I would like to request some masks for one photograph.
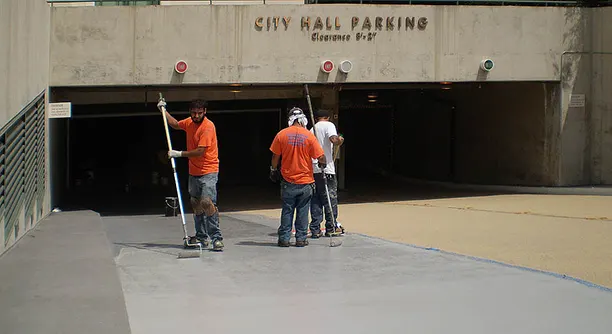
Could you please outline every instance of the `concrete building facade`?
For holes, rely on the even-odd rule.
[[[0,81],[0,254],[17,241],[50,211],[50,190],[48,144],[48,123],[45,119],[45,108],[49,83],[50,6],[44,1],[36,0],[5,0],[0,2]]]
[[[411,178],[461,183],[541,186],[612,185],[612,24],[612,8],[493,6],[298,4],[213,5],[205,4],[172,5],[170,0],[159,6],[52,6],[41,0],[11,0],[2,2],[0,66],[8,76],[0,94],[2,124],[9,125],[34,101],[45,101],[45,188],[41,190],[42,210],[28,226],[25,212],[32,204],[24,199],[19,214],[4,222],[2,250],[8,247],[54,205],[65,205],[87,182],[87,174],[105,161],[117,161],[116,152],[151,146],[148,156],[165,150],[155,106],[160,91],[166,97],[170,110],[185,114],[187,101],[197,97],[211,101],[210,118],[219,122],[218,131],[241,134],[219,139],[226,176],[220,182],[244,184],[267,173],[269,137],[282,127],[284,111],[295,104],[306,107],[303,84],[309,84],[315,107],[330,108],[341,131],[346,131],[348,141],[339,159],[341,187],[350,187],[350,182],[374,173],[393,174]],[[137,178],[149,178],[157,167],[135,160],[123,170],[113,165],[95,175],[109,175],[136,175],[104,193],[112,197],[118,189],[137,188]],[[49,103],[71,102],[73,118],[49,119]],[[259,166],[245,176],[244,164]],[[96,142],[95,150],[82,144]],[[24,164],[23,178],[31,174]],[[140,134],[127,136],[139,128]]]

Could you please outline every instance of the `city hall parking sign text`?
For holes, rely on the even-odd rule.
[[[427,18],[411,16],[407,17],[397,17],[393,16],[383,17],[377,16],[372,18],[368,16],[362,17],[353,16],[350,20],[351,33],[344,33],[340,32],[343,23],[340,17],[318,17],[305,16],[300,19],[299,25],[301,30],[311,32],[309,36],[313,42],[347,42],[353,39],[357,41],[374,41],[378,31],[405,31],[417,29],[420,30],[425,30],[428,24]],[[293,24],[291,16],[271,16],[269,17],[257,17],[254,23],[255,29],[259,31],[267,31],[286,30]],[[333,30],[337,30],[334,34]]]

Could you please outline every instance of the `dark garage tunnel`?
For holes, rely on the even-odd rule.
[[[346,89],[339,92],[339,132],[346,136],[346,144],[342,151],[343,163],[338,168],[339,177],[344,179],[340,193],[340,203],[436,198],[458,195],[435,187],[425,187],[398,181],[397,177],[422,180],[462,183],[512,185],[546,185],[553,182],[546,163],[549,150],[553,149],[545,139],[554,120],[546,108],[554,84],[532,83],[490,83],[485,85],[463,84],[400,89]],[[161,116],[154,103],[103,105],[73,105],[73,119],[54,120],[53,144],[55,206],[64,210],[86,208],[105,214],[165,213],[165,197],[177,196],[171,166],[165,157],[167,146]],[[216,125],[219,142],[220,173],[218,186],[220,211],[280,208],[279,187],[268,180],[270,153],[268,148],[277,131],[286,126],[286,109],[297,105],[307,110],[306,100],[296,99],[211,101],[209,105],[209,117]],[[187,161],[179,158],[177,166],[183,198],[187,199]],[[178,120],[187,116],[187,102],[169,104],[169,110]],[[170,130],[174,149],[185,149],[185,136],[182,131]],[[321,101],[313,97],[313,104],[316,108]]]
[[[154,106],[115,105],[111,108],[118,117],[75,117],[69,121],[68,190],[63,193],[61,205],[66,208],[87,208],[106,214],[160,212],[165,211],[165,197],[176,197],[176,190],[171,165],[166,156],[167,144],[161,115]],[[215,124],[218,135],[220,168],[218,189],[220,209],[231,210],[235,207],[249,208],[253,202],[261,205],[262,196],[252,193],[256,190],[269,194],[276,191],[275,185],[268,181],[270,154],[268,148],[279,128],[279,111],[286,101],[258,101],[259,105],[251,103],[249,110],[217,112],[210,110],[208,116]],[[187,198],[188,170],[187,159],[176,159],[177,171],[184,203],[188,203]],[[186,150],[184,132],[169,128],[173,149]],[[97,114],[96,109],[104,106],[80,106],[74,113]],[[143,116],[118,116],[128,109],[131,114],[141,112]],[[181,120],[189,115],[174,113],[175,118]],[[211,103],[209,109],[225,107]],[[186,205],[184,209],[190,213],[190,208]],[[242,107],[234,104],[234,110]],[[182,108],[177,103],[175,109]]]

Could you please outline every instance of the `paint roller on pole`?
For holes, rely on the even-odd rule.
[[[338,239],[333,237],[332,235],[336,235],[336,223],[335,218],[333,214],[333,209],[330,197],[327,183],[327,179],[324,174],[323,178],[326,194],[328,204],[331,215],[333,227],[333,232],[327,234],[329,235],[330,247],[336,247],[342,245],[342,241]],[[314,111],[312,107],[308,86],[308,84],[304,85],[311,118],[313,128],[313,132],[317,138],[316,134],[316,130],[314,116]]]
[[[192,247],[198,247],[200,252],[179,252],[178,258],[190,258],[199,257],[202,251],[202,245],[200,242],[192,243],[186,229],[185,215],[180,187],[176,169],[175,158],[171,158],[171,165],[173,170],[174,178],[180,210],[183,229],[184,235],[183,239],[185,248]],[[169,152],[172,150],[172,145],[169,132],[168,126],[165,106],[161,106],[164,126],[167,142]],[[165,101],[161,93],[159,93],[159,101]]]

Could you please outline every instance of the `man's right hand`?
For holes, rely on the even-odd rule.
[[[171,151],[168,151],[168,157],[169,159],[174,158],[178,158],[182,157],[182,151],[173,150],[169,150]]]

